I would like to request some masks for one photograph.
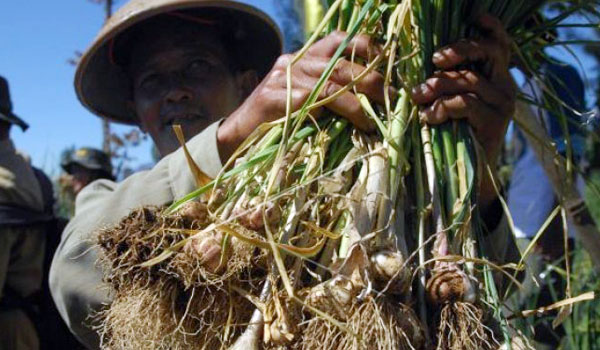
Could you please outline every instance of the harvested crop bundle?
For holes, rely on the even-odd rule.
[[[252,304],[245,298],[228,290],[228,283],[234,280],[249,290],[258,291],[250,278],[262,278],[265,270],[260,267],[261,256],[252,245],[232,239],[227,247],[222,246],[224,233],[209,225],[206,205],[194,201],[186,203],[176,215],[164,215],[164,208],[144,208],[134,211],[117,226],[101,232],[98,238],[103,253],[100,257],[100,262],[106,274],[105,278],[111,285],[116,297],[110,307],[95,316],[101,321],[100,332],[104,347],[114,349],[170,349],[191,346],[202,349],[212,349],[226,342],[229,337],[237,337],[243,330],[250,317]],[[161,259],[162,252],[178,244],[182,247],[167,259]],[[148,266],[148,262],[158,258],[161,262]],[[189,238],[192,232],[197,234]]]
[[[108,348],[293,349],[486,349],[511,348],[511,329],[502,307],[505,298],[499,285],[503,275],[510,275],[489,249],[489,236],[479,206],[479,185],[487,176],[485,156],[466,121],[449,121],[431,128],[420,120],[418,104],[412,100],[410,91],[436,73],[431,63],[436,49],[467,38],[481,37],[486,29],[473,24],[480,15],[487,12],[500,19],[520,49],[519,54],[535,62],[532,53],[544,46],[541,29],[561,22],[555,18],[529,29],[521,24],[536,13],[546,1],[527,2],[506,0],[470,1],[412,0],[332,0],[323,22],[296,59],[302,57],[319,36],[335,30],[348,32],[303,107],[277,121],[260,126],[236,151],[217,178],[209,182],[198,181],[199,189],[166,208],[144,208],[133,212],[116,227],[100,232],[101,262],[116,299],[101,316],[105,323],[101,329]],[[375,132],[363,132],[329,110],[316,120],[311,113],[329,102],[318,98],[342,58],[366,66],[338,95],[351,90],[372,71],[385,77],[385,104],[378,104],[354,90],[363,110],[376,126]],[[349,55],[352,38],[359,34],[368,34],[377,48],[368,58]],[[472,67],[476,72],[487,67]]]

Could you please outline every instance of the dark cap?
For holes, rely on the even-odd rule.
[[[2,120],[19,126],[23,131],[27,130],[29,126],[27,123],[12,112],[12,101],[11,103],[9,88],[7,80],[4,77],[0,76],[0,120]]]
[[[98,149],[87,147],[82,147],[65,155],[61,162],[61,166],[66,173],[71,173],[71,167],[75,164],[87,169],[100,171],[112,178],[112,166],[109,155]]]

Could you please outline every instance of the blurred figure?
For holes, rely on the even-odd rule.
[[[525,95],[548,105],[553,99],[549,94],[555,94],[557,98],[564,102],[564,106],[550,106],[549,110],[536,107],[534,111],[556,145],[558,151],[563,157],[567,155],[566,137],[570,137],[572,157],[575,166],[581,163],[585,148],[585,138],[582,117],[576,113],[585,109],[584,92],[584,84],[576,69],[568,64],[558,63],[547,63],[544,69],[544,77],[549,83],[548,88],[541,88],[538,83],[529,80],[522,89]],[[518,239],[532,239],[558,203],[553,187],[535,153],[526,140],[522,130],[515,126],[512,143],[512,149],[515,161],[508,193],[508,203],[515,225],[515,234]],[[583,180],[574,166],[574,179],[582,193],[584,185]],[[554,251],[555,247],[546,246],[546,252],[556,258],[561,256]],[[561,113],[567,119],[567,136],[560,121]],[[562,246],[561,236],[554,235],[548,238],[552,241],[560,241]],[[574,238],[574,230],[569,228],[569,238]]]
[[[39,349],[40,343],[36,328],[39,324],[39,305],[35,299],[41,289],[43,274],[43,264],[47,225],[53,219],[52,210],[53,200],[51,183],[43,173],[30,165],[28,158],[16,151],[10,136],[10,130],[13,125],[18,125],[24,132],[29,126],[13,113],[8,84],[5,78],[0,77],[0,331],[0,349],[6,350],[17,349]]]
[[[577,166],[582,163],[585,148],[584,123],[579,112],[585,109],[584,86],[583,81],[575,68],[569,65],[555,61],[547,63],[543,68],[545,86],[529,77],[521,90],[527,96],[539,102],[544,108],[536,107],[533,111],[556,145],[558,152],[563,156],[570,155],[574,163],[573,178],[581,195],[583,195],[585,184]],[[527,248],[559,202],[554,188],[534,150],[525,138],[524,131],[515,126],[510,147],[514,163],[508,191],[508,206],[514,222],[515,234],[519,247],[523,251]],[[533,251],[526,260],[528,276],[525,280],[523,289],[518,295],[518,303],[524,309],[532,309],[552,304],[564,297],[561,276],[554,272],[548,273],[545,269],[550,264],[557,264],[561,268],[565,269],[563,258],[566,253],[564,247],[564,235],[561,216],[557,215],[538,241]],[[550,320],[544,320],[535,324],[536,349],[557,349],[564,332],[562,327],[553,328]],[[575,229],[569,224],[567,229],[569,250],[574,247]],[[566,131],[560,119],[565,117],[567,126]],[[566,137],[570,138],[571,148],[567,149]],[[553,102],[557,97],[564,105]],[[557,295],[553,295],[552,290],[556,290]],[[541,285],[536,285],[534,279]]]
[[[75,196],[86,186],[93,181],[100,179],[106,179],[114,181],[113,171],[110,156],[104,152],[94,148],[86,147],[82,147],[69,154],[62,160],[61,165],[62,169],[70,176],[73,191]]]
[[[542,87],[542,83],[529,79],[522,88],[522,92],[545,107],[534,107],[533,111],[553,141],[559,154],[565,157],[570,156],[573,162],[573,179],[582,197],[585,188],[582,165],[585,161],[585,125],[581,111],[585,110],[584,83],[575,67],[554,60],[543,67],[543,78],[548,86]],[[512,174],[508,191],[508,205],[515,225],[515,235],[520,242],[522,249],[526,248],[559,203],[554,188],[534,150],[526,139],[524,132],[515,125],[510,147],[514,161]],[[548,263],[564,257],[564,251],[562,221],[559,214],[549,226],[539,240],[536,250]],[[567,232],[570,247],[574,245],[575,229],[569,223]],[[566,130],[562,124],[561,118],[566,119]],[[554,99],[559,99],[563,104],[556,103]],[[567,137],[570,141],[570,149],[567,145]]]
[[[64,172],[58,179],[56,214],[60,217],[65,219],[69,219],[74,215],[75,209],[75,201],[76,197],[83,188],[93,181],[100,179],[105,179],[114,181],[113,170],[109,155],[98,149],[87,147],[83,147],[78,149],[68,150],[64,152],[61,162],[61,166]]]

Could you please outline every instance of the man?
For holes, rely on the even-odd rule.
[[[75,217],[66,229],[54,260],[50,278],[55,301],[71,329],[90,347],[97,346],[97,337],[86,325],[86,315],[110,300],[106,290],[101,289],[101,271],[93,268],[97,251],[91,248],[89,240],[99,228],[115,224],[132,209],[144,205],[160,205],[170,203],[195,189],[195,183],[178,142],[171,129],[172,124],[181,124],[187,136],[190,152],[204,172],[214,177],[239,144],[261,123],[277,119],[285,115],[287,90],[286,69],[293,55],[280,55],[281,35],[269,16],[257,8],[263,2],[251,1],[156,0],[150,1],[132,0],[113,16],[81,60],[76,75],[75,84],[80,101],[93,112],[119,122],[137,125],[150,134],[163,158],[153,169],[136,174],[119,184],[103,180],[92,183],[81,192],[77,199]],[[414,100],[427,107],[422,114],[423,119],[438,124],[450,118],[466,117],[475,128],[490,160],[495,160],[502,145],[502,133],[514,108],[515,92],[508,70],[510,42],[498,21],[484,16],[480,24],[490,35],[480,42],[466,42],[446,48],[434,61],[439,67],[447,70],[413,91]],[[304,102],[335,51],[346,35],[342,33],[333,33],[315,44],[292,68],[292,108],[297,109]],[[347,92],[325,106],[365,131],[373,128],[355,95]],[[320,97],[330,96],[352,80],[365,67],[341,59]],[[481,185],[481,207],[488,217],[489,227],[495,227],[502,216],[490,179]],[[355,88],[379,103],[384,103],[383,76],[372,72]],[[367,58],[378,50],[365,35],[353,39],[345,53]],[[455,72],[454,67],[470,61],[486,61],[490,70],[486,76],[467,71]],[[507,234],[495,235],[506,242]],[[506,253],[502,251],[497,254],[503,260]]]
[[[65,173],[59,177],[59,190],[57,210],[57,214],[63,217],[68,218],[74,215],[74,210],[75,198],[83,188],[92,182],[99,179],[106,179],[114,181],[112,166],[109,156],[102,151],[94,148],[86,147],[82,147],[65,153],[61,162],[61,166]]]
[[[24,132],[29,126],[13,113],[8,84],[5,78],[0,77],[0,330],[0,348],[4,350],[19,349],[39,349],[40,343],[34,322],[38,322],[36,302],[32,299],[40,289],[42,282],[46,224],[52,219],[52,188],[49,181],[42,172],[31,167],[27,158],[17,152],[10,138],[11,125],[18,125]]]
[[[68,154],[61,162],[61,167],[71,178],[72,188],[75,196],[86,186],[95,180],[102,179],[114,180],[110,158],[105,152],[94,148],[86,147],[82,147]]]

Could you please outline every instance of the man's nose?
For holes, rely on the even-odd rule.
[[[168,92],[165,96],[165,101],[168,103],[176,103],[188,101],[192,100],[193,96],[193,92],[188,88],[179,84],[173,84]]]

